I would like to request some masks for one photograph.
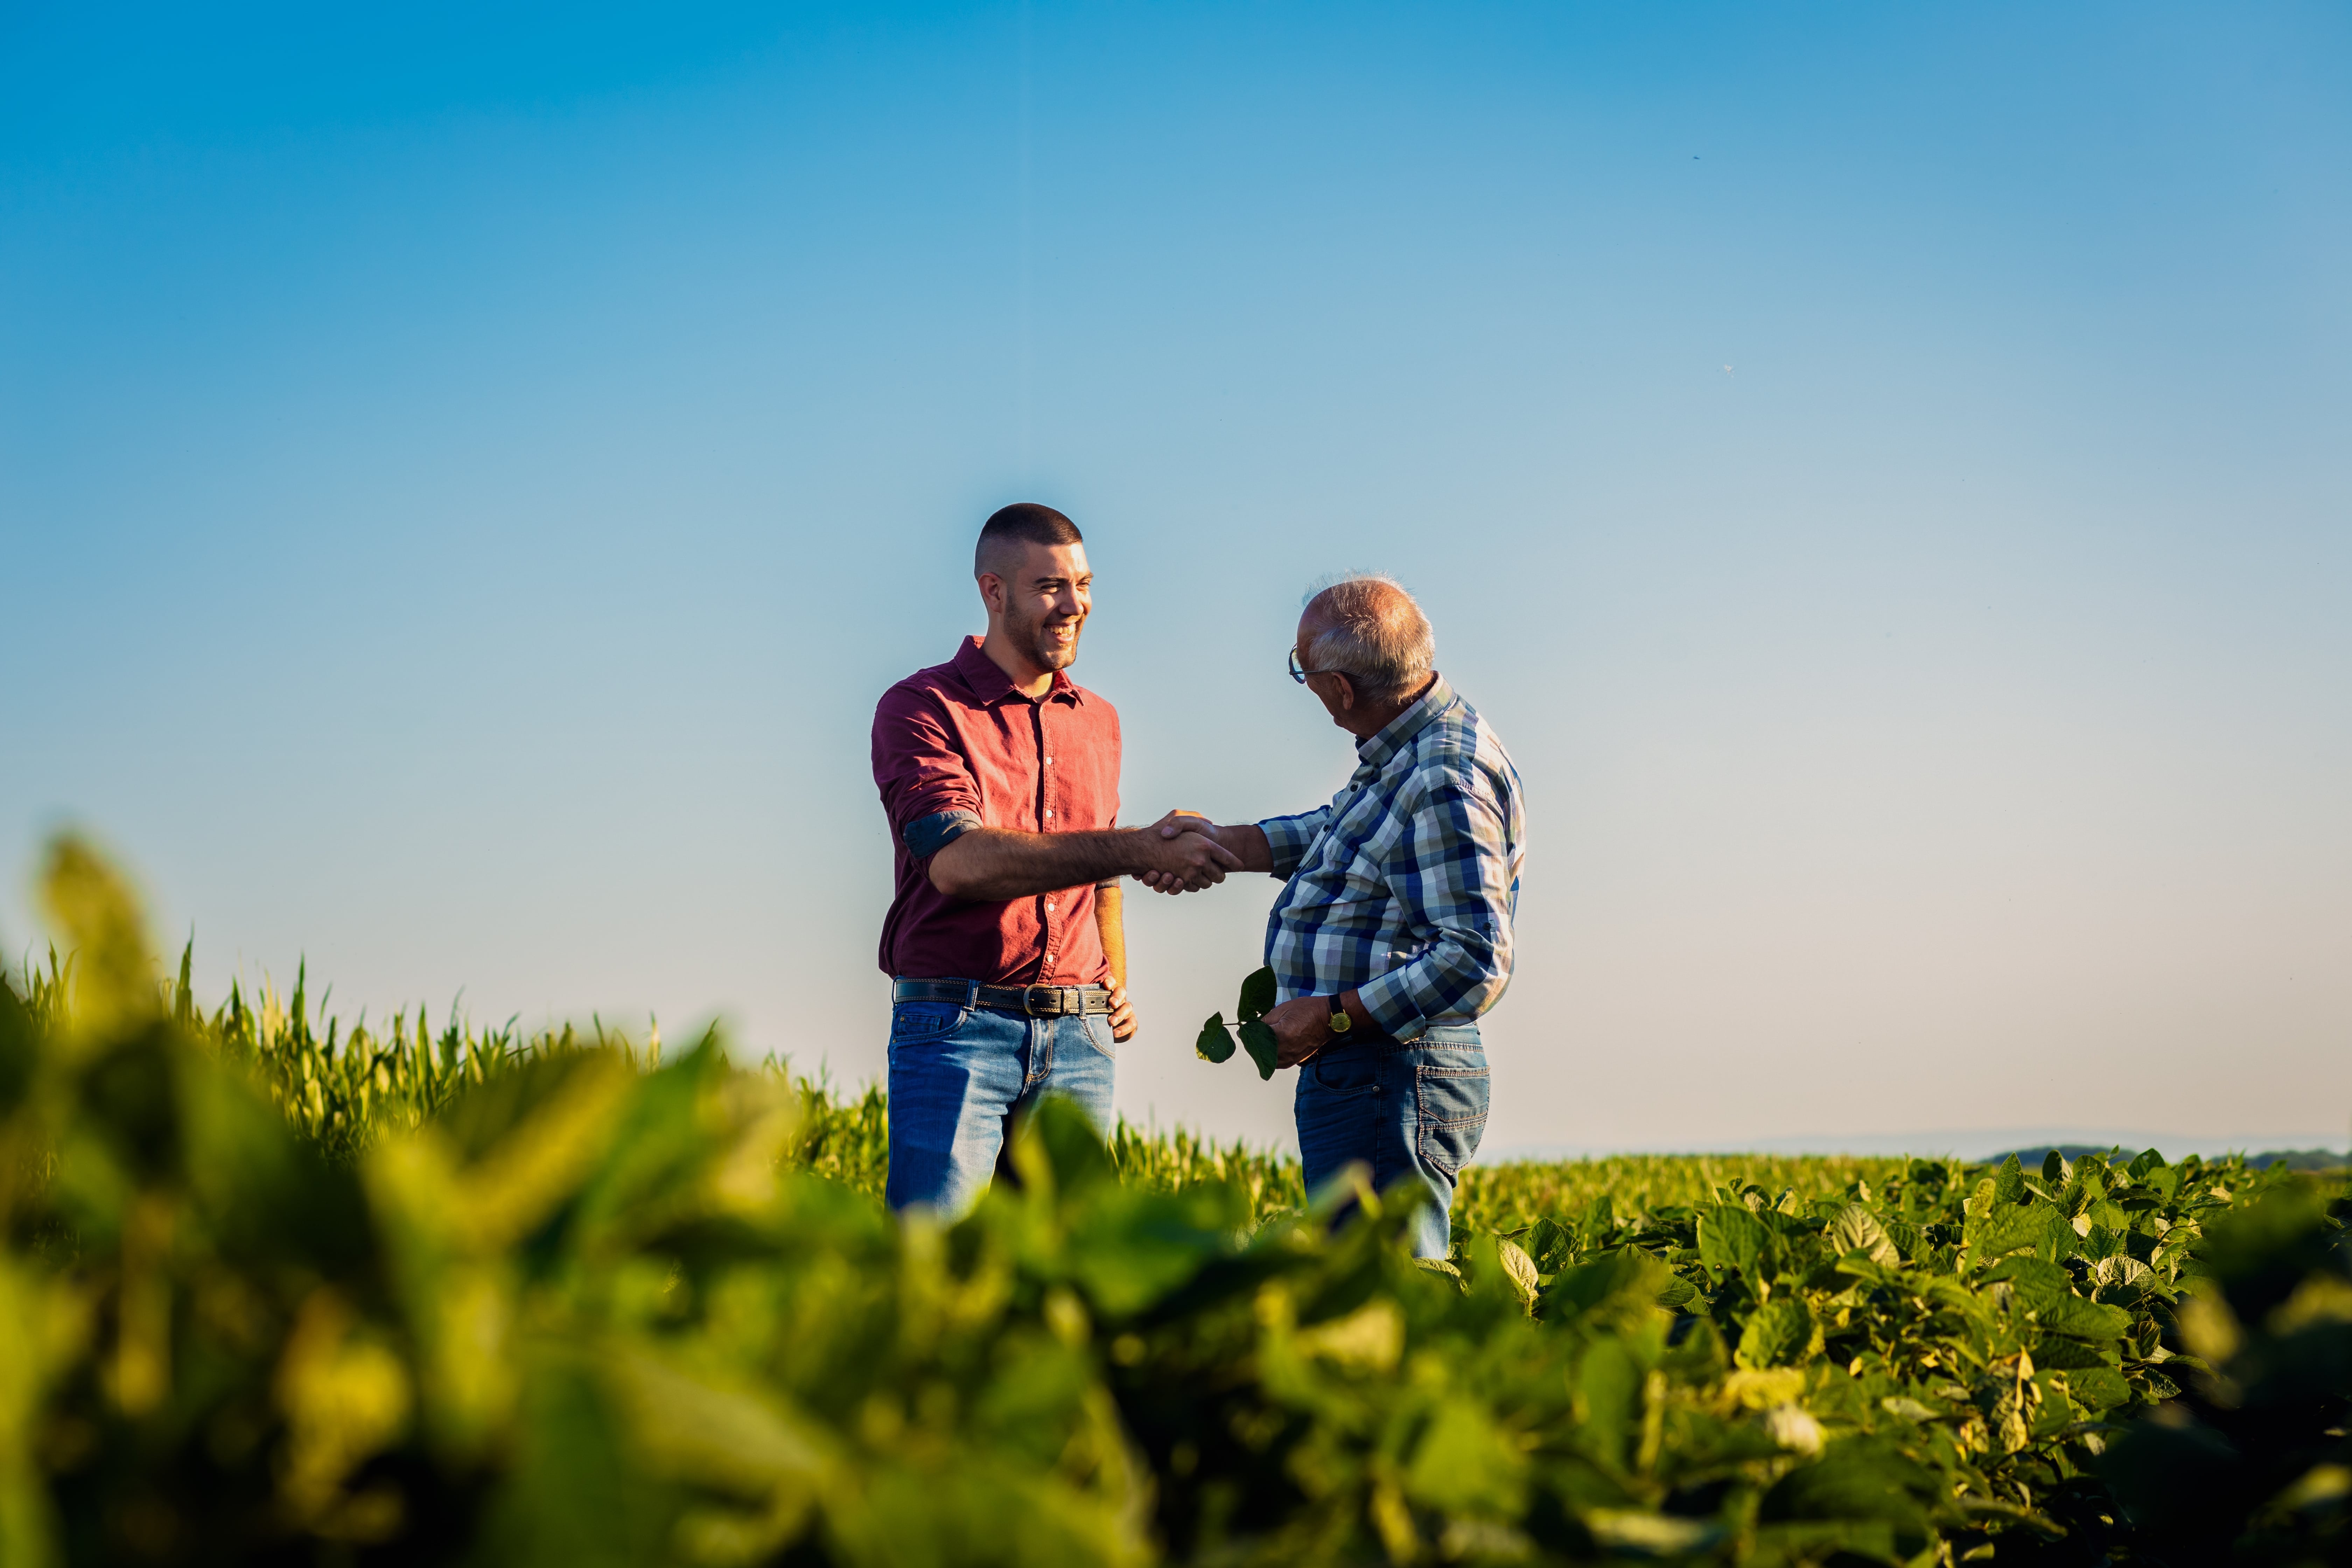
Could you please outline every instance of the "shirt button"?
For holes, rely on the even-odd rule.
[[[1046,808],[1045,815],[1049,818],[1055,815],[1053,808]]]

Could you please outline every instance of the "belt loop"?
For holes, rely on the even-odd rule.
[[[976,981],[965,980],[966,993],[963,1006],[968,1010],[975,1009],[978,1005],[978,997],[981,987]]]

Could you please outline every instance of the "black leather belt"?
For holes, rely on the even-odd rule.
[[[1110,1010],[1110,990],[1099,985],[1003,987],[982,985],[959,979],[894,979],[893,1001],[939,1001],[1032,1016],[1053,1016],[1108,1014]]]

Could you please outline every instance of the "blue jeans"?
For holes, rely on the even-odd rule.
[[[937,1001],[907,1001],[894,1004],[889,1047],[888,1121],[890,1144],[887,1199],[894,1210],[922,1205],[953,1219],[967,1211],[988,1188],[1013,1116],[1049,1093],[1073,1100],[1107,1132],[1111,1114],[1116,1048],[1107,1016],[1034,1017]]]
[[[1306,1184],[1310,1194],[1353,1161],[1370,1167],[1374,1191],[1403,1199],[1416,1187],[1426,1196],[1408,1233],[1415,1257],[1444,1258],[1450,1247],[1450,1205],[1459,1171],[1476,1152],[1489,1109],[1488,1067],[1475,1024],[1436,1025],[1413,1042],[1328,1047],[1300,1067],[1294,1105]]]

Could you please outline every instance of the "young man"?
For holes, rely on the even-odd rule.
[[[1328,807],[1251,825],[1217,826],[1190,816],[1162,819],[1162,834],[1214,837],[1251,868],[1286,879],[1269,917],[1265,953],[1277,979],[1279,1003],[1265,1017],[1278,1038],[1280,1066],[1301,1068],[1294,1103],[1305,1178],[1311,1191],[1352,1161],[1370,1166],[1376,1191],[1412,1183],[1428,1194],[1411,1237],[1417,1256],[1441,1258],[1449,1251],[1449,1206],[1460,1168],[1475,1152],[1487,1114],[1490,1079],[1476,1020],[1502,996],[1512,969],[1512,924],[1526,839],[1519,782],[1510,757],[1488,725],[1433,669],[1433,635],[1426,618],[1403,589],[1383,577],[1354,577],[1318,593],[1304,608],[1290,658],[1290,675],[1317,695],[1334,723],[1355,737],[1359,767]],[[1180,890],[1160,873],[1140,879],[1161,891]]]
[[[1094,584],[1078,529],[1060,511],[1021,503],[996,511],[981,530],[973,572],[989,616],[984,637],[966,637],[948,663],[920,670],[889,689],[878,703],[872,735],[873,771],[895,839],[896,892],[881,937],[880,967],[894,979],[889,1063],[890,1205],[958,1215],[976,1200],[992,1174],[1012,1115],[1047,1092],[1073,1098],[1108,1130],[1116,1044],[1133,1036],[1117,878],[1149,871],[1164,891],[1203,889],[1240,864],[1232,852],[1204,837],[1116,828],[1121,744],[1118,715],[1108,700],[1069,679]]]

